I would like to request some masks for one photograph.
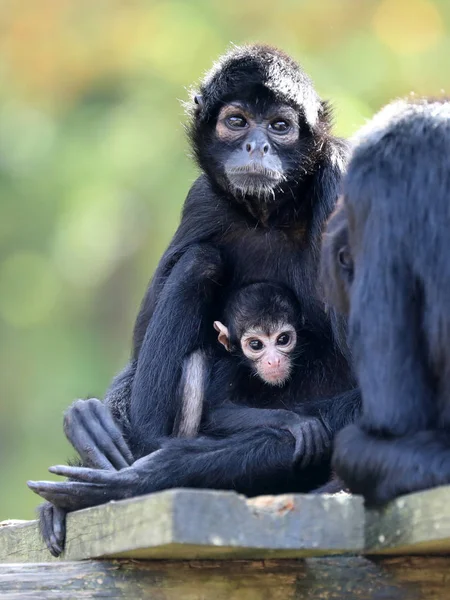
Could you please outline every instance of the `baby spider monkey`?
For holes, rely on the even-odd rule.
[[[294,462],[299,461],[302,467],[319,462],[330,451],[331,441],[330,430],[319,417],[308,417],[304,410],[308,395],[303,375],[309,361],[314,361],[314,331],[308,329],[300,307],[292,291],[284,285],[264,281],[243,286],[233,293],[226,303],[223,313],[224,324],[220,321],[215,321],[214,326],[218,334],[218,340],[227,351],[217,360],[206,388],[206,413],[202,429],[213,435],[217,435],[219,431],[227,434],[264,427],[273,427],[288,430],[295,439]]]

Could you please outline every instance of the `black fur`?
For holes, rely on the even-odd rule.
[[[363,494],[369,504],[380,504],[398,495],[450,482],[450,443],[450,407],[448,383],[450,379],[450,323],[448,309],[450,302],[449,238],[448,234],[450,174],[450,105],[449,101],[422,100],[413,102],[396,102],[383,109],[359,134],[343,187],[345,215],[350,254],[354,265],[353,279],[348,287],[339,265],[334,268],[342,294],[348,294],[349,318],[349,339],[358,378],[363,394],[363,411],[360,424],[350,426],[338,435],[334,459],[336,470],[354,492]]]
[[[316,289],[317,272],[322,228],[335,203],[346,153],[344,144],[330,135],[330,112],[319,99],[309,79],[299,66],[282,52],[265,46],[250,46],[233,50],[219,63],[223,68],[215,66],[200,86],[205,109],[194,112],[190,129],[193,146],[204,173],[192,187],[186,200],[180,225],[156,272],[142,305],[135,327],[133,358],[138,359],[130,403],[130,424],[132,435],[128,437],[133,451],[138,457],[154,449],[154,440],[171,433],[178,408],[177,391],[183,357],[199,346],[209,346],[214,341],[206,331],[210,324],[210,312],[220,309],[221,288],[229,290],[256,279],[267,279],[288,285],[301,303],[303,312],[310,322],[322,330],[324,353],[329,352],[342,367],[340,374],[332,379],[333,390],[338,393],[353,386],[352,376],[336,348],[331,328]],[[235,199],[227,188],[219,185],[214,159],[214,137],[212,133],[218,108],[225,100],[245,97],[250,101],[287,102],[297,110],[304,125],[298,146],[287,152],[288,156],[295,155],[296,161],[287,173],[287,179],[280,188],[275,190],[275,200],[269,203],[253,198]],[[220,273],[206,279],[217,284],[208,298],[201,298],[197,307],[192,306],[195,300],[193,296],[181,309],[188,312],[181,328],[168,338],[160,330],[175,319],[168,316],[180,309],[175,292],[183,293],[181,280],[173,274],[174,265],[190,246],[206,241],[220,251],[222,262]],[[257,211],[270,213],[263,227]],[[196,311],[198,316],[188,317],[189,311]],[[323,367],[319,360],[317,371],[322,373]],[[154,310],[164,315],[153,318]],[[200,333],[192,336],[192,328]],[[158,302],[162,293],[165,302]]]
[[[162,450],[153,456],[146,480],[156,489],[184,484],[208,487],[230,487],[251,492],[251,486],[239,480],[263,482],[254,489],[276,492],[292,468],[293,436],[268,428],[237,434],[220,441],[221,452],[217,440],[170,440],[180,407],[179,386],[183,361],[193,350],[202,349],[209,352],[216,342],[211,324],[220,313],[223,290],[230,291],[257,279],[266,279],[286,285],[291,288],[316,336],[311,350],[316,360],[307,361],[302,388],[310,390],[311,410],[326,416],[338,426],[351,420],[358,406],[358,395],[350,368],[332,329],[333,314],[326,314],[317,284],[317,276],[322,228],[334,206],[347,153],[345,143],[331,136],[330,108],[319,99],[309,78],[293,60],[277,49],[257,45],[233,49],[207,75],[200,87],[202,100],[193,105],[190,135],[195,155],[203,172],[190,190],[185,202],[180,225],[161,261],[145,296],[135,325],[133,351],[130,363],[109,389],[104,401],[121,421],[121,427],[135,458],[144,456],[163,444]],[[288,148],[272,144],[283,165],[283,180],[273,191],[271,201],[248,195],[234,196],[223,175],[221,160],[228,149],[215,140],[214,128],[219,106],[231,99],[243,101],[257,112],[284,103],[294,108],[299,117],[300,134],[298,143]],[[314,478],[309,484],[303,483],[303,489],[310,489],[319,483]],[[128,482],[127,495],[138,489]],[[154,473],[155,459],[161,474]],[[185,477],[180,484],[179,472]]]
[[[279,322],[290,324],[298,331],[305,323],[301,311],[301,307],[292,291],[286,286],[265,281],[249,283],[231,293],[226,302],[223,317],[224,322],[228,329],[231,341],[234,347],[238,347],[241,337],[249,328],[258,327],[265,329]]]

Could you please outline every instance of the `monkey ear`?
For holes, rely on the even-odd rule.
[[[230,351],[230,347],[229,334],[228,328],[219,321],[214,321],[214,326],[215,330],[219,333],[218,337],[218,341],[224,346],[227,351]]]
[[[194,98],[194,103],[199,106],[198,107],[199,111],[202,111],[204,108],[204,103],[203,96],[201,95],[195,95]]]

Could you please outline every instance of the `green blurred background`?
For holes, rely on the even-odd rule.
[[[261,41],[279,45],[303,64],[323,96],[332,100],[336,110],[336,133],[350,135],[387,100],[413,91],[418,94],[438,94],[450,84],[450,2],[446,0],[222,0],[164,1],[110,0],[0,0],[0,296],[0,518],[32,518],[39,499],[25,488],[26,478],[47,478],[46,467],[63,461],[72,454],[61,428],[61,413],[75,397],[102,396],[111,378],[127,361],[133,321],[147,283],[176,226],[182,202],[196,175],[184,135],[182,100],[187,99],[187,90],[231,43]]]

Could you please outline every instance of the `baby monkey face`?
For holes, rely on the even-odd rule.
[[[297,338],[295,329],[290,324],[282,323],[275,326],[269,331],[257,328],[253,328],[246,331],[241,338],[240,342],[242,351],[247,359],[251,362],[256,373],[262,380],[271,385],[278,386],[283,385],[290,375],[292,368],[292,362],[293,358],[292,353],[296,345]]]

